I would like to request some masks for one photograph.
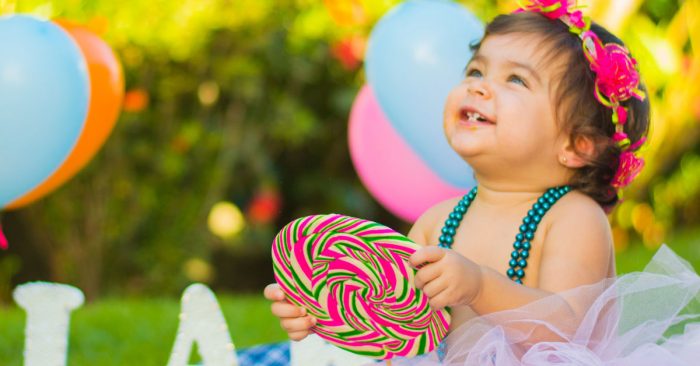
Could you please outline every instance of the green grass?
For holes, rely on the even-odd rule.
[[[111,366],[138,365],[142,366],[155,365],[161,366],[166,364],[174,343],[180,308],[179,300],[174,299],[134,299],[130,300],[107,300],[89,304],[75,310],[72,314],[68,358],[68,366],[90,365]],[[231,296],[217,295],[233,341],[238,349],[259,344],[286,340],[286,335],[279,326],[278,320],[271,315],[268,301],[260,296]],[[0,308],[0,365],[15,366],[22,365],[22,351],[24,347],[24,337],[25,313],[21,308],[15,307]]]
[[[666,243],[668,247],[681,257],[688,261],[694,268],[696,272],[700,272],[700,228],[696,229],[679,232],[668,239]],[[652,258],[656,250],[647,248],[638,243],[633,243],[627,250],[616,254],[617,273],[620,274],[643,270],[646,265]]]

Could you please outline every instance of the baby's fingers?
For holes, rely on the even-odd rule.
[[[274,301],[280,301],[285,299],[285,295],[278,284],[274,283],[266,286],[264,290],[264,297],[269,300]]]
[[[429,263],[437,262],[443,258],[447,252],[445,249],[435,246],[430,246],[426,247],[423,247],[415,251],[409,258],[409,263],[415,268],[420,268],[424,266]]]
[[[423,289],[425,285],[436,279],[441,275],[442,271],[439,265],[428,264],[417,271],[414,280],[415,286],[419,289]]]
[[[298,332],[308,332],[316,323],[316,319],[310,316],[305,317],[291,318],[282,318],[280,321],[281,326],[287,333],[292,334]]]
[[[288,333],[290,340],[296,341],[300,341],[302,340],[312,332],[310,331],[297,331],[299,332],[294,332]]]
[[[276,316],[282,318],[295,318],[302,317],[307,315],[306,309],[297,306],[292,304],[285,301],[277,301],[272,303],[271,308],[272,313]]]

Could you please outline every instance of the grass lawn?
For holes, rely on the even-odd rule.
[[[129,300],[104,300],[78,308],[72,313],[71,322],[68,365],[73,366],[117,366],[134,365],[145,366],[156,365],[161,366],[166,365],[174,343],[180,308],[179,299],[131,299]],[[281,329],[277,320],[270,314],[269,303],[261,296],[250,295],[234,296],[216,294],[227,322],[232,339],[238,349],[259,344],[286,340],[286,334]],[[0,366],[22,366],[22,353],[24,346],[24,331],[25,315],[22,309],[15,306],[0,309]]]
[[[696,272],[700,273],[700,228],[679,232],[667,239],[666,245],[678,255],[688,261],[694,268]],[[646,265],[653,256],[656,251],[645,247],[638,243],[632,243],[628,249],[623,252],[616,254],[617,273],[619,274],[643,270]]]
[[[173,345],[178,324],[179,299],[133,299],[105,300],[83,306],[72,313],[68,366],[75,366],[117,366],[132,365],[147,366],[154,365],[161,366],[166,364]],[[268,302],[259,295],[235,295],[216,294],[228,324],[230,333],[235,345],[238,349],[260,344],[286,340],[286,335],[280,328],[277,320],[270,314]],[[23,337],[25,318],[24,312],[16,306],[0,308],[0,365],[17,366],[22,364]],[[700,229],[681,233],[668,240],[669,247],[679,255],[692,263],[696,270],[700,272]],[[617,255],[618,274],[642,270],[656,251],[634,244],[626,251]]]

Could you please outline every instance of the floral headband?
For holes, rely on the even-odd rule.
[[[608,43],[604,45],[598,36],[590,30],[591,20],[582,14],[576,0],[517,0],[521,8],[515,12],[530,11],[540,13],[550,19],[558,19],[568,26],[570,31],[579,36],[582,42],[584,54],[589,62],[591,70],[596,74],[595,87],[595,97],[603,105],[613,110],[612,121],[615,126],[614,140],[622,150],[619,164],[611,186],[618,188],[622,188],[630,184],[635,177],[639,174],[644,166],[644,160],[633,152],[646,142],[646,137],[632,144],[623,127],[627,121],[628,110],[619,103],[634,97],[641,101],[645,100],[645,93],[639,89],[640,78],[636,60],[630,56],[629,51],[623,46],[613,43]]]

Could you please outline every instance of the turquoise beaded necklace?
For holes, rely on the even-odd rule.
[[[572,190],[569,186],[562,186],[548,189],[536,202],[528,212],[519,228],[519,232],[516,235],[513,250],[506,275],[512,280],[521,285],[524,277],[531,248],[531,240],[533,239],[539,223],[548,210],[562,197]],[[453,238],[459,225],[468,209],[475,198],[477,193],[477,187],[474,187],[471,191],[462,198],[447,219],[442,230],[442,234],[439,239],[439,246],[450,249],[454,241]]]

